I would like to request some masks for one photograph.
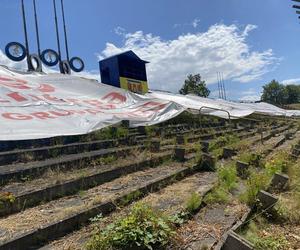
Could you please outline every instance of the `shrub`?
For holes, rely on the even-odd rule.
[[[227,166],[219,168],[218,171],[218,178],[221,186],[225,189],[229,191],[232,191],[235,187],[236,189],[237,181],[237,174],[235,166],[231,165],[232,166]]]
[[[216,139],[211,143],[209,147],[209,151],[213,151],[217,149],[226,145],[236,143],[238,141],[238,137],[237,137],[233,135],[224,135],[226,136],[221,136]]]
[[[262,160],[262,156],[258,154],[250,153],[244,153],[246,154],[242,154],[239,158],[239,162],[240,161],[247,163],[251,166],[256,167],[262,167],[264,166],[264,162]]]
[[[214,189],[208,194],[205,196],[204,201],[207,204],[223,203],[227,203],[229,200],[229,195],[228,193],[223,187],[219,186]]]
[[[200,207],[202,202],[202,198],[201,197],[198,193],[194,192],[193,192],[187,201],[186,208],[187,212],[191,214],[193,214],[198,211]]]
[[[267,186],[269,182],[269,178],[265,173],[261,172],[262,173],[252,173],[248,179],[247,182],[247,187],[245,193],[244,193],[240,196],[240,200],[243,202],[247,203],[249,206],[253,206],[256,203],[257,197],[258,192],[262,189],[265,189]]]
[[[288,243],[287,239],[283,236],[276,236],[268,235],[270,236],[257,237],[253,238],[252,241],[254,243],[255,249],[260,250],[267,250],[265,249],[272,250],[280,250],[287,249]]]
[[[175,233],[172,223],[165,217],[145,204],[137,203],[131,210],[127,216],[109,225],[101,232],[96,233],[90,240],[87,245],[87,250],[97,250],[120,249],[156,249],[165,246],[170,243]]]

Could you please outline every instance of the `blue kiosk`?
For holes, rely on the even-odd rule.
[[[128,52],[121,53],[105,59],[99,62],[101,78],[102,83],[128,90],[136,93],[143,94],[148,93],[148,87],[146,69],[146,65],[148,62],[141,59],[132,51],[126,51]]]

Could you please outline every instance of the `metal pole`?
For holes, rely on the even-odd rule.
[[[65,46],[67,59],[69,62],[69,50],[68,46],[67,31],[66,27],[65,16],[64,5],[63,0],[61,0],[61,4],[62,14],[63,20],[64,30]]]
[[[56,4],[56,0],[53,0],[54,11],[55,17],[56,34],[57,38],[58,54],[59,58],[59,62],[61,62],[61,49],[60,44],[59,33],[58,24],[57,13]]]
[[[38,50],[38,54],[41,55],[40,41],[39,34],[38,20],[36,6],[36,0],[33,0],[34,11],[35,19],[36,34],[37,44]]]
[[[25,11],[24,0],[21,0],[22,9],[23,25],[25,41],[25,45],[26,51],[27,61],[28,69],[29,71],[33,70],[31,66],[30,57],[28,38],[27,29],[26,18]]]
[[[218,76],[220,88],[221,95],[221,99],[224,99],[223,91],[222,87],[221,76],[220,72],[218,72]]]
[[[219,76],[217,71],[217,77],[218,85],[219,99],[221,99],[220,85]]]
[[[224,97],[226,101],[227,99],[226,94],[225,83],[223,73],[222,74],[222,81],[223,85]]]

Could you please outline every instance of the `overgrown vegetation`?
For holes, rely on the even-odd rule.
[[[4,193],[0,193],[0,209],[4,207],[6,205],[4,204],[10,203],[14,203],[15,199],[15,197],[12,193],[8,192],[2,192]]]
[[[118,219],[117,221],[109,225],[103,230],[99,229],[94,235],[87,245],[88,250],[131,249],[156,249],[163,248],[172,241],[176,233],[173,223],[166,217],[159,212],[148,206],[142,203],[138,203],[133,206],[130,212],[126,217]]]
[[[239,141],[239,138],[237,136],[233,135],[223,135],[225,136],[220,136],[216,139],[211,142],[209,146],[209,151],[213,151],[220,148],[221,147],[235,143]]]
[[[193,192],[187,201],[186,207],[186,211],[191,214],[195,214],[193,213],[197,212],[201,205],[202,201],[202,199],[198,193],[194,192]]]
[[[229,201],[230,197],[230,192],[232,192],[237,186],[237,180],[238,182],[236,169],[234,165],[227,165],[229,166],[224,166],[219,168],[218,171],[218,185],[206,196],[204,200],[206,204],[222,203],[226,203]]]
[[[289,249],[289,243],[286,238],[282,235],[272,232],[272,229],[269,228],[268,221],[262,217],[258,217],[256,220],[249,223],[248,229],[244,237],[251,242],[254,246],[256,250],[282,250]]]
[[[264,166],[264,162],[262,158],[263,158],[260,154],[252,153],[242,153],[238,158],[239,161],[244,162],[249,164],[249,166],[257,167],[258,168],[262,168]]]

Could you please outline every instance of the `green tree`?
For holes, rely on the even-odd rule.
[[[194,75],[190,74],[185,81],[184,85],[183,86],[179,91],[179,93],[184,95],[189,94],[194,94],[198,96],[204,97],[208,97],[210,93],[210,91],[206,86],[205,81],[202,80],[200,74],[198,74]]]
[[[292,104],[299,103],[300,101],[300,86],[294,85],[288,85],[284,88],[286,88],[287,96],[288,96],[286,104]]]
[[[263,93],[261,99],[262,101],[270,103],[276,105],[281,105],[286,103],[288,98],[288,94],[286,89],[284,85],[280,84],[278,81],[274,80],[272,80],[272,81],[264,86],[263,87]]]

